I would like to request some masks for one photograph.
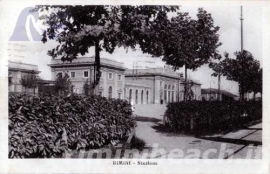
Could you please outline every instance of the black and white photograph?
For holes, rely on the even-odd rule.
[[[0,18],[7,18],[4,28],[8,39],[4,59],[5,72],[1,77],[6,85],[6,105],[7,120],[5,130],[7,137],[5,158],[18,162],[26,160],[52,159],[56,160],[110,160],[110,168],[131,166],[144,167],[162,167],[160,160],[195,160],[199,163],[204,160],[216,161],[261,160],[268,156],[269,152],[264,150],[263,136],[266,124],[264,120],[263,103],[265,99],[265,67],[264,36],[265,9],[263,5],[246,5],[242,3],[235,5],[204,4],[200,3],[171,5],[165,4],[109,4],[95,5],[91,3],[83,4],[52,4],[42,3],[17,5],[8,13],[3,12]]]

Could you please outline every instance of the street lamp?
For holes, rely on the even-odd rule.
[[[213,83],[213,85],[215,81],[213,81],[211,79],[210,84],[210,99],[209,99],[211,102],[211,87],[212,81]]]

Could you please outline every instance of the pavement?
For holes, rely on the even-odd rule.
[[[165,105],[147,105],[141,106],[137,105],[135,108],[135,114],[137,114],[139,118],[137,122],[136,132],[136,136],[144,140],[151,151],[144,151],[140,154],[146,153],[144,155],[148,158],[177,158],[181,159],[185,158],[206,159],[262,159],[262,125],[261,123],[233,132],[228,133],[223,135],[222,134],[210,136],[196,137],[173,133],[160,132],[153,128],[158,122],[162,120],[166,107]]]

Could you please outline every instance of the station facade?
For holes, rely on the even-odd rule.
[[[183,100],[183,94],[184,88],[183,79],[180,73],[176,72],[169,68],[160,67],[154,68],[136,69],[126,69],[123,63],[108,59],[101,58],[101,76],[99,85],[95,88],[95,93],[105,97],[124,99],[134,102],[136,104],[154,104],[165,103]],[[84,94],[84,89],[83,87],[87,80],[92,82],[94,78],[94,57],[85,57],[76,59],[71,63],[63,62],[58,59],[53,59],[49,66],[51,67],[52,77],[54,81],[59,73],[63,75],[66,73],[68,74],[74,87],[73,92],[80,94]],[[195,100],[201,100],[201,84],[197,82],[192,81],[192,92],[193,90]]]

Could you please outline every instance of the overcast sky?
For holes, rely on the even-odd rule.
[[[240,50],[240,6],[200,6],[212,14],[215,25],[220,26],[219,36],[220,34],[220,42],[222,42],[222,46],[218,49],[220,53],[228,52],[233,57],[233,53]],[[252,53],[255,59],[259,60],[262,64],[262,15],[261,7],[251,6],[243,6],[244,28],[244,48]],[[51,59],[47,54],[48,50],[54,47],[57,44],[51,41],[44,44],[40,42],[32,41],[25,41],[23,42],[9,42],[12,44],[17,43],[25,45],[25,54],[23,59],[20,59],[21,62],[36,64],[41,72],[40,76],[44,79],[51,79],[50,69],[47,65]],[[127,50],[118,47],[112,55],[105,52],[100,53],[102,57],[108,58],[124,62],[127,68],[131,68],[134,61],[150,61],[155,63],[149,63],[149,66],[162,66],[163,62],[158,58],[152,58],[151,56],[142,54],[140,50],[132,51],[131,49]],[[217,78],[211,76],[212,71],[205,65],[193,72],[189,71],[188,73],[191,78],[198,80],[202,83],[202,88],[206,88],[210,87],[217,88]],[[16,20],[24,7],[20,6],[16,6],[17,10],[13,10],[12,15],[7,16],[10,18],[8,27],[10,32],[8,34],[11,36],[16,23]],[[225,80],[223,76],[221,83],[221,88],[237,94],[238,92],[238,87],[237,83]],[[192,17],[196,19],[196,13],[199,6],[181,6],[180,11],[189,12]],[[92,48],[87,56],[92,56],[94,53]],[[146,63],[139,63],[137,64],[142,67]],[[18,59],[11,56],[11,59],[20,60]]]

